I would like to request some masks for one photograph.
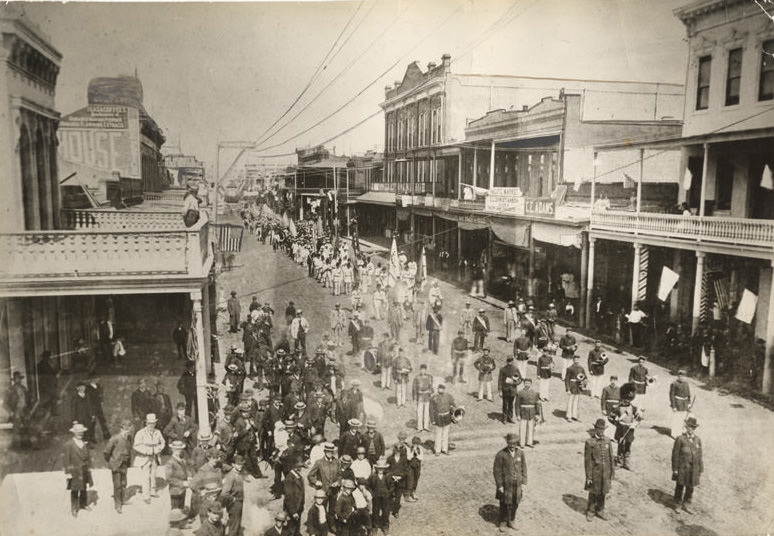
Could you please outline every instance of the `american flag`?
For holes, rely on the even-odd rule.
[[[725,309],[729,304],[729,295],[725,278],[718,278],[720,279],[715,279],[713,283],[715,292],[716,299],[721,309]]]
[[[243,226],[230,224],[218,224],[213,225],[218,237],[218,248],[224,252],[237,252],[241,251],[242,239],[244,228]]]

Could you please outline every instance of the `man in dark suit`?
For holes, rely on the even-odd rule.
[[[227,310],[229,315],[230,333],[237,333],[239,330],[241,308],[236,291],[231,291],[231,297],[227,301]]]
[[[303,457],[297,456],[293,463],[293,467],[288,473],[285,478],[284,487],[284,500],[283,507],[288,516],[288,534],[293,536],[300,535],[300,522],[304,507],[304,481],[300,474],[300,471],[304,464]]]
[[[187,351],[186,347],[187,337],[187,332],[180,321],[177,326],[173,331],[172,336],[174,342],[175,342],[178,355],[178,359],[187,359]]]
[[[505,527],[514,528],[513,523],[517,509],[522,497],[522,486],[527,485],[527,467],[523,452],[518,446],[519,438],[517,434],[510,433],[505,436],[507,446],[498,452],[494,459],[493,472],[497,490],[496,495],[500,502],[499,527],[500,532],[505,532]]]
[[[514,363],[513,357],[508,357],[506,361],[506,365],[500,369],[498,377],[498,393],[502,399],[502,403],[503,423],[513,423],[513,414],[514,402],[518,386],[522,382],[522,377]]]
[[[587,521],[592,522],[594,515],[604,520],[608,519],[604,513],[605,505],[605,497],[609,493],[615,469],[614,465],[611,440],[605,436],[605,420],[601,418],[596,420],[594,427],[591,431],[591,437],[585,441],[584,452],[584,460],[586,480],[585,489],[589,492],[586,513]]]
[[[438,354],[439,339],[443,324],[443,317],[440,311],[440,306],[435,305],[426,320],[426,329],[428,333],[428,349],[436,355]]]
[[[83,381],[79,381],[76,385],[76,392],[71,401],[71,421],[80,423],[88,428],[84,435],[85,440],[89,442],[94,442],[95,438],[94,432],[94,428],[96,421],[96,413],[92,399],[88,393],[88,385]]]
[[[700,476],[703,471],[703,460],[701,442],[700,438],[694,434],[698,425],[697,418],[690,416],[685,421],[685,432],[675,440],[672,453],[672,478],[676,483],[674,497],[674,510],[680,508],[687,513],[693,513],[689,506],[692,500],[694,487],[700,483]]]
[[[113,490],[114,506],[117,513],[122,513],[122,507],[124,500],[125,491],[127,486],[127,470],[131,462],[132,439],[131,441],[132,423],[130,420],[123,420],[120,431],[108,440],[104,453],[104,457],[111,471],[113,483]]]
[[[274,521],[274,525],[267,530],[264,534],[264,536],[287,536],[290,534],[288,530],[287,523],[288,517],[285,512],[278,512],[275,516]]]

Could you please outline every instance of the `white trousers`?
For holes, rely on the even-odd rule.
[[[395,383],[396,391],[396,404],[399,406],[404,406],[406,403],[406,391],[407,383],[399,381]]]
[[[544,399],[548,399],[549,397],[550,379],[539,378],[538,381],[539,396]]]
[[[561,364],[561,380],[565,380],[567,370],[572,363],[572,359],[560,358]]]
[[[444,452],[448,454],[449,434],[451,424],[444,426],[436,426],[435,433],[435,441],[434,450],[436,454]]]
[[[430,429],[429,408],[429,401],[421,401],[421,400],[417,402],[416,414],[417,422],[416,427],[418,431]]]
[[[569,394],[567,403],[566,412],[566,419],[579,419],[579,403],[580,395],[576,394]]]
[[[479,381],[478,400],[481,400],[486,393],[486,398],[493,401],[492,390],[492,380],[488,380],[486,381]]]
[[[520,446],[533,445],[534,437],[535,423],[535,419],[521,419],[519,422],[519,442]]]
[[[528,360],[516,360],[516,365],[519,372],[522,378],[526,378],[527,364]]]
[[[672,411],[670,419],[670,433],[671,437],[675,438],[679,436],[684,430],[684,422],[687,417],[689,413],[688,411]]]
[[[589,379],[589,383],[590,393],[592,397],[600,398],[604,382],[604,378],[603,375],[590,375]]]

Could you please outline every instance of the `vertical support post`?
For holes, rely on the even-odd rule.
[[[642,187],[644,175],[644,149],[640,149],[639,175],[639,179],[637,185],[636,213],[639,216],[641,209],[642,191]]]
[[[334,165],[332,169],[333,173],[334,191],[334,229],[336,240],[339,236],[339,208],[338,193],[339,195],[338,186],[338,178],[336,166]]]
[[[594,287],[595,250],[595,246],[596,238],[590,237],[588,239],[589,246],[588,249],[588,258],[586,303],[585,306],[585,326],[588,328],[592,326],[592,299],[597,298],[592,296]]]
[[[768,307],[766,329],[762,384],[761,389],[764,394],[769,394],[774,390],[773,387],[772,377],[773,373],[772,368],[772,360],[774,352],[774,260],[771,260],[771,267],[768,271],[770,275]]]
[[[590,209],[593,213],[594,204],[596,199],[595,197],[596,181],[598,162],[598,152],[594,151],[593,169],[593,173],[592,177],[591,190]]]
[[[199,429],[200,433],[209,435],[211,433],[209,419],[207,393],[207,371],[204,356],[204,350],[205,346],[202,313],[202,298],[200,292],[191,293],[191,297],[196,323],[196,336],[199,353],[196,357],[196,366],[197,406],[199,417]]]
[[[588,327],[585,322],[585,310],[586,312],[588,298],[587,287],[584,283],[588,278],[588,262],[589,253],[588,238],[586,233],[582,233],[580,277],[579,285],[580,289],[580,301],[577,313],[578,317],[578,322],[581,327]]]
[[[212,222],[217,224],[218,216],[218,205],[219,193],[220,171],[220,153],[221,145],[219,142],[216,147],[216,165],[215,172],[214,193]]]
[[[692,333],[695,334],[698,328],[701,314],[701,304],[703,293],[703,278],[705,253],[701,251],[696,251],[696,270],[694,288],[692,315]]]
[[[679,313],[680,294],[681,294],[680,286],[678,285],[670,294],[670,320],[674,322],[678,319]],[[673,252],[673,265],[672,269],[681,277],[683,276],[682,263],[682,250],[676,248]]]
[[[706,192],[707,177],[708,171],[709,145],[708,143],[704,143],[703,146],[704,151],[703,158],[702,175],[702,179],[700,193],[700,199],[699,216],[705,216]]]
[[[209,282],[203,287],[202,298],[202,314],[204,338],[205,345],[203,349],[206,369],[208,371],[212,370],[211,342],[212,340],[211,333],[211,326],[209,296],[209,287],[210,283]]]
[[[641,244],[637,243],[633,244],[634,249],[633,272],[631,290],[631,299],[630,310],[638,299],[639,277],[641,249]]]
[[[462,233],[461,229],[458,224],[457,229],[457,255],[458,273],[459,277],[459,265],[462,260]]]
[[[458,163],[458,178],[457,199],[459,200],[462,196],[462,163],[463,151],[461,147],[459,148]]]
[[[495,142],[493,139],[491,143],[490,160],[490,164],[489,185],[488,187],[490,191],[494,187],[495,165]]]
[[[432,262],[431,260],[433,271],[435,271],[436,267],[437,252],[438,252],[440,246],[436,236],[436,219],[433,212],[431,215],[431,226],[432,240],[436,247],[433,249]],[[445,246],[443,249],[446,250]]]
[[[474,148],[473,163],[472,184],[474,187],[477,186],[477,149],[475,146]],[[474,192],[475,194],[475,189]]]
[[[350,234],[351,218],[349,200],[350,190],[349,186],[350,180],[349,168],[347,168],[346,173],[346,198],[347,196],[346,212],[347,230],[346,234],[349,238]]]
[[[529,238],[529,244],[528,267],[527,294],[530,297],[534,296],[534,278],[535,256],[535,246],[533,237],[530,231]]]

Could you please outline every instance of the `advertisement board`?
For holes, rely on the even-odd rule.
[[[140,132],[139,111],[132,107],[109,105],[91,105],[65,117],[60,122],[58,132],[60,156],[66,168],[74,166],[91,168],[108,178],[115,171],[122,177],[141,179]]]
[[[525,214],[535,216],[554,218],[556,213],[555,206],[555,200],[551,198],[525,198]]]
[[[514,188],[498,187],[490,189],[485,199],[485,209],[487,212],[512,215],[525,215],[525,199],[520,188]]]

